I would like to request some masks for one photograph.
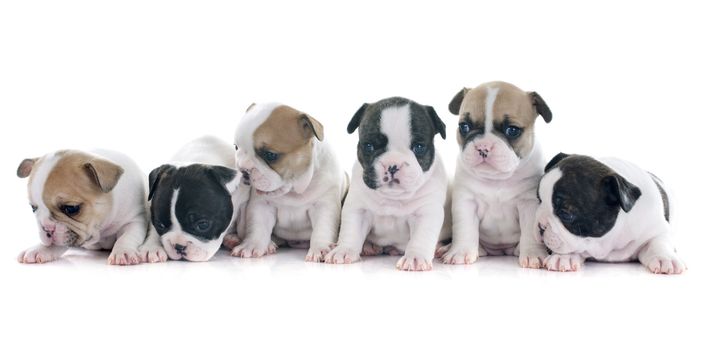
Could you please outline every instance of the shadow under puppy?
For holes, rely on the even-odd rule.
[[[342,170],[330,145],[324,141],[324,128],[314,117],[285,105],[277,103],[252,104],[239,123],[235,136],[238,166],[247,182],[253,187],[253,192],[247,208],[247,228],[244,240],[232,249],[232,255],[245,258],[259,257],[274,253],[278,245],[287,245],[297,248],[309,248],[305,261],[321,262],[336,240],[340,220],[341,204],[349,185],[346,173]]]
[[[437,133],[445,139],[445,126],[433,108],[401,97],[392,97],[370,104],[364,103],[350,121],[347,130],[350,134],[359,129],[357,152],[358,160],[353,167],[351,187],[344,204],[339,239],[336,247],[326,256],[325,263],[350,263],[360,260],[360,255],[375,255],[383,253],[402,256],[395,265],[399,270],[430,271],[436,246],[440,240],[449,238],[449,212],[446,208],[448,187],[448,180],[443,164],[435,150],[434,138]]]
[[[585,156],[559,153],[548,164],[540,184],[538,194],[541,204],[536,214],[538,225],[536,238],[554,252],[545,261],[546,269],[556,271],[577,271],[585,259],[608,262],[639,261],[653,273],[680,274],[687,268],[678,256],[671,238],[672,201],[662,181],[652,174],[629,162],[613,158],[596,159]]]
[[[102,150],[87,152],[72,150],[62,150],[36,158],[23,160],[16,171],[19,178],[29,177],[28,184],[29,201],[37,220],[41,244],[22,252],[17,259],[23,263],[45,263],[58,259],[70,246],[94,250],[104,249],[111,250],[108,260],[108,264],[125,265],[141,263],[140,254],[156,254],[154,248],[149,247],[139,248],[145,240],[148,223],[145,198],[146,190],[144,174],[130,158],[117,152]]]
[[[176,153],[171,162],[154,169],[149,176],[150,190],[149,194],[151,222],[146,245],[163,247],[171,260],[207,261],[217,252],[227,234],[237,231],[237,224],[242,223],[250,188],[241,184],[241,176],[235,169],[235,152],[233,146],[214,137],[207,136],[191,141]],[[150,260],[160,258],[154,255]]]

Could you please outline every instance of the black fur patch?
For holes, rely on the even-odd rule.
[[[203,241],[215,240],[229,227],[233,214],[233,207],[230,194],[224,186],[236,176],[236,171],[227,167],[194,164],[184,167],[177,168],[171,165],[164,165],[150,172],[150,204],[151,220],[159,235],[167,233],[172,226],[171,215],[171,204],[174,190],[179,188],[179,193],[175,207],[175,215],[180,225],[184,231]]]

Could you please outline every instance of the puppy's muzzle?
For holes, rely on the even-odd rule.
[[[242,176],[243,174],[242,180],[243,184],[250,186],[251,185],[250,180],[250,171],[246,170],[241,170]]]
[[[183,245],[179,244],[176,244],[173,246],[176,252],[183,257],[187,255],[186,248],[187,250],[187,247]]]

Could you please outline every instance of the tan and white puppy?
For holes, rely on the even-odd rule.
[[[537,116],[541,115],[547,123],[551,121],[551,111],[541,97],[535,92],[525,92],[513,85],[503,82],[489,82],[472,89],[464,88],[454,96],[449,105],[450,112],[459,116],[457,139],[461,151],[457,160],[452,203],[453,230],[452,243],[438,249],[437,254],[445,264],[467,264],[475,262],[481,255],[518,255],[522,267],[541,268],[547,255],[547,249],[533,238],[536,227],[535,214],[538,203],[536,192],[539,181],[543,173],[543,160],[540,148],[534,136],[534,126]]]
[[[287,244],[292,247],[309,247],[305,261],[322,261],[336,241],[342,202],[347,190],[347,178],[329,144],[324,141],[324,128],[316,119],[291,107],[277,103],[251,105],[239,123],[235,136],[237,166],[243,172],[244,182],[252,186],[253,192],[247,207],[247,228],[244,240],[232,250],[232,255],[247,258],[273,254],[279,244]]]
[[[136,164],[126,156],[116,152],[101,150],[86,152],[71,150],[62,150],[37,158],[23,160],[16,171],[19,178],[29,177],[28,190],[30,204],[36,216],[41,244],[24,251],[19,255],[18,260],[23,263],[45,263],[57,259],[70,247],[78,247],[95,250],[102,249],[112,249],[108,259],[109,264],[127,265],[141,262],[140,253],[156,255],[156,251],[139,251],[140,246],[145,242],[148,223],[147,217],[145,176]]]

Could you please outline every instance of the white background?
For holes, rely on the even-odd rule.
[[[0,249],[0,347],[5,348],[206,348],[211,347],[368,348],[640,348],[705,348],[706,283],[705,174],[707,51],[707,11],[695,3],[543,2],[393,2],[311,3],[146,1],[4,1],[0,7],[0,87],[2,219],[4,227]],[[304,251],[283,251],[272,257],[249,261],[219,255],[211,262],[112,267],[105,264],[106,255],[73,251],[58,262],[40,266],[23,266],[14,261],[18,253],[38,241],[36,225],[26,198],[26,181],[14,177],[19,161],[61,148],[113,148],[133,156],[146,172],[164,162],[184,141],[210,133],[230,140],[238,119],[251,102],[280,101],[309,113],[325,125],[325,138],[336,146],[344,166],[349,169],[355,157],[355,137],[345,133],[346,124],[361,104],[397,94],[434,106],[448,126],[449,140],[437,140],[449,172],[454,169],[456,118],[447,111],[447,103],[459,89],[491,80],[504,80],[541,94],[555,114],[551,124],[536,123],[547,159],[559,151],[628,158],[662,177],[678,195],[676,227],[679,252],[690,267],[682,276],[652,276],[638,264],[587,264],[582,272],[565,274],[520,269],[513,258],[486,258],[469,267],[435,265],[431,273],[395,272],[395,258],[379,257],[345,267],[303,263]]]

